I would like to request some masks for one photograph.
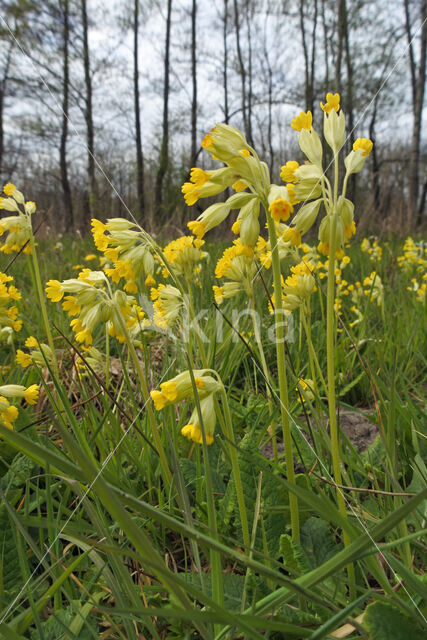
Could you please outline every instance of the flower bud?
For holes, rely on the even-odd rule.
[[[304,205],[300,209],[296,215],[293,219],[293,224],[295,225],[295,229],[304,235],[308,231],[315,222],[317,217],[322,199],[318,199]]]
[[[294,193],[295,197],[298,201],[302,201],[311,199],[318,198],[322,195],[322,190],[321,185],[319,179],[315,178],[310,178],[297,183],[294,187]]]
[[[335,153],[339,151],[343,145],[345,140],[345,120],[344,113],[340,111],[339,116],[333,108],[328,116],[326,112],[324,114],[324,136],[328,144]]]
[[[360,149],[356,151],[352,150],[344,160],[344,162],[347,172],[347,176],[353,173],[357,173],[361,171],[366,161],[366,157]]]
[[[253,214],[249,214],[241,218],[240,229],[240,237],[243,244],[246,245],[255,246],[257,242],[260,230],[258,215]]]
[[[309,130],[303,128],[300,133],[298,137],[299,146],[303,152],[312,163],[316,165],[320,168],[322,168],[322,153],[323,153],[321,141],[320,141],[319,137],[313,128]]]

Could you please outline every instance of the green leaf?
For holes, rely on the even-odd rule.
[[[330,529],[330,525],[321,519],[316,517],[310,517],[304,524],[301,531],[301,544],[307,555],[313,568],[319,567],[330,558],[334,556],[343,546],[337,543]]]
[[[0,480],[0,488],[4,490],[4,491],[17,489],[23,486],[28,478],[33,474],[33,471],[36,466],[34,462],[27,457],[21,454],[17,454],[14,458],[10,467],[3,477]]]
[[[422,636],[422,632],[413,619],[406,615],[399,609],[387,602],[383,601],[378,601],[371,604],[367,607],[365,616],[363,620],[363,625],[369,633],[369,640],[420,640]]]
[[[280,535],[280,551],[283,556],[285,566],[291,570],[297,575],[306,573],[311,570],[310,564],[304,549],[290,536],[286,534]]]
[[[12,529],[12,526],[4,504],[0,504],[0,596],[6,591],[13,593],[20,585],[22,581],[21,578],[19,558]]]
[[[413,493],[417,493],[423,489],[426,485],[427,477],[427,469],[421,456],[417,454],[414,459],[413,464],[413,474],[411,482],[407,489],[408,492]],[[427,500],[424,500],[414,511],[424,526],[427,519]],[[415,522],[414,516],[410,516],[410,521]]]

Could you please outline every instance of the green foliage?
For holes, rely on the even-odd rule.
[[[369,636],[369,640],[419,640],[422,636],[422,631],[415,621],[389,602],[383,601],[378,601],[371,604],[367,607],[365,616],[363,621],[363,625],[368,630]]]

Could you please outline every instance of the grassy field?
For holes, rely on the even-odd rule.
[[[356,240],[346,248],[346,263],[336,277],[342,293],[337,303],[336,383],[339,413],[348,428],[339,433],[346,520],[337,508],[326,410],[325,257],[316,253],[316,289],[310,297],[311,353],[301,311],[294,311],[287,323],[286,359],[295,480],[292,487],[286,469],[280,423],[273,320],[267,304],[272,290],[270,268],[254,276],[255,317],[249,313],[248,295],[241,293],[215,307],[212,288],[215,266],[226,244],[206,244],[207,255],[193,265],[193,280],[186,280],[198,328],[179,314],[168,329],[145,323],[132,333],[142,376],[149,391],[191,367],[216,371],[225,388],[214,394],[218,419],[211,443],[198,444],[180,435],[196,400],[188,397],[153,413],[165,460],[160,458],[130,347],[106,335],[103,321],[93,330],[93,352],[76,340],[61,305],[49,303],[48,310],[58,364],[57,376],[51,359],[40,360],[33,354],[32,364],[24,368],[15,364],[16,352],[32,353],[24,342],[32,335],[39,355],[46,338],[39,307],[31,257],[21,253],[10,267],[7,254],[1,258],[1,270],[12,276],[23,298],[16,302],[24,326],[2,344],[2,385],[41,385],[37,405],[21,402],[12,430],[1,427],[0,635],[5,638],[365,638],[420,638],[425,627],[426,597],[423,578],[425,505],[420,492],[425,483],[425,306],[420,289],[426,261],[422,245],[408,247],[404,261],[403,240],[391,238],[375,244]],[[58,242],[40,241],[38,252],[42,282],[77,277],[83,268],[99,269],[99,254],[91,242],[65,238]],[[291,536],[289,494],[298,498],[300,541]],[[315,256],[307,247],[292,250],[282,261],[282,273],[287,274],[297,254]],[[141,288],[139,301],[148,319],[152,303],[149,288]],[[164,281],[160,263],[153,269],[156,283]],[[352,562],[355,582],[350,586],[346,569]],[[259,322],[259,344],[255,338],[254,319]],[[343,531],[347,532],[350,544],[343,546]],[[363,290],[357,302],[354,291]]]

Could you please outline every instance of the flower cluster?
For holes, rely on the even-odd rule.
[[[154,301],[153,306],[154,311],[153,320],[154,325],[165,330],[171,327],[177,320],[181,312],[184,308],[184,302],[181,292],[175,287],[169,284],[165,285],[161,284],[156,288],[151,288],[151,299]]]
[[[253,251],[249,250],[248,246],[242,244],[240,238],[236,239],[231,247],[226,248],[221,258],[218,260],[215,271],[215,276],[219,279],[224,277],[229,280],[219,286],[213,285],[215,300],[217,304],[221,304],[225,298],[231,298],[244,291],[250,296],[252,291],[252,285],[256,270]]]
[[[381,261],[383,252],[382,248],[379,244],[377,238],[369,239],[365,237],[362,241],[361,246],[361,251],[368,254],[370,258],[373,263]]]
[[[207,253],[200,249],[204,244],[203,240],[189,236],[182,236],[170,242],[164,249],[163,254],[168,264],[172,267],[174,275],[179,276],[183,276],[188,280],[192,279],[195,274],[200,268],[200,263],[208,257]],[[165,266],[163,269],[163,275],[166,279],[170,275],[168,270]]]
[[[7,284],[13,281],[13,277],[12,277],[0,272],[0,340],[11,341],[14,332],[18,332],[22,327],[22,320],[18,318],[18,309],[14,303],[21,299],[21,295],[17,288],[12,284]]]
[[[302,306],[316,289],[315,283],[315,279],[313,275],[315,268],[313,264],[305,261],[291,267],[291,275],[284,280],[282,279],[282,296],[284,309],[288,311],[292,311]]]
[[[417,302],[424,304],[426,300],[427,294],[427,274],[422,275],[422,281],[420,285],[416,278],[411,278],[411,284],[406,288],[410,291],[415,293]]]
[[[17,348],[16,357],[16,363],[25,368],[33,364],[42,367],[46,365],[46,362],[51,365],[53,360],[53,357],[51,349],[47,344],[41,343],[32,335],[25,340],[25,346],[31,351],[27,352]]]
[[[48,281],[46,291],[48,298],[53,302],[62,302],[63,309],[73,318],[70,324],[74,332],[77,341],[88,346],[92,345],[94,329],[102,322],[107,325],[109,335],[116,338],[120,342],[125,342],[126,338],[123,332],[128,331],[132,334],[136,334],[144,327],[150,324],[144,313],[133,296],[129,296],[122,291],[112,292],[107,278],[104,272],[84,269],[77,279],[69,279],[62,282],[55,280]]]
[[[409,274],[415,270],[419,273],[424,273],[427,269],[427,248],[422,240],[418,242],[416,242],[409,236],[405,241],[403,248],[403,254],[397,257],[397,262],[400,268]]]
[[[194,381],[199,399],[201,415],[205,432],[206,441],[208,445],[213,443],[213,436],[216,424],[216,416],[214,402],[214,395],[223,387],[220,382],[210,375],[210,370],[193,370]],[[190,373],[185,371],[168,381],[161,383],[160,390],[154,390],[150,392],[156,410],[160,410],[167,406],[176,404],[184,400],[194,401],[194,389]],[[198,409],[194,407],[188,424],[181,428],[181,434],[197,443],[202,444],[203,440]]]
[[[39,390],[39,385],[35,384],[28,387],[22,385],[10,384],[0,386],[0,419],[6,427],[13,430],[13,423],[18,416],[19,412],[16,406],[10,404],[9,398],[18,399],[25,399],[26,402],[31,405],[36,404],[38,400]]]
[[[155,264],[153,254],[153,245],[150,237],[132,222],[121,218],[113,218],[104,223],[96,219],[92,219],[92,231],[95,244],[98,250],[104,253],[105,257],[113,263],[114,267],[105,269],[106,274],[117,284],[123,277],[125,281],[124,290],[129,293],[137,293],[142,281],[147,288],[155,285],[153,274]]]
[[[30,201],[26,202],[24,196],[13,184],[10,183],[4,186],[3,191],[7,197],[0,197],[0,208],[15,214],[1,219],[0,220],[0,237],[7,232],[7,236],[0,249],[3,253],[8,254],[22,250],[26,253],[31,254],[31,247],[29,243],[32,231],[31,218],[36,209],[35,203]]]
[[[258,241],[260,227],[259,222],[260,202],[268,197],[270,188],[270,178],[267,165],[260,161],[254,149],[249,146],[243,134],[232,126],[219,123],[205,137],[201,146],[212,155],[213,159],[224,163],[226,166],[220,169],[208,172],[194,168],[191,173],[191,182],[185,183],[182,188],[187,204],[194,204],[198,199],[217,194],[232,186],[236,193],[229,197],[225,203],[217,203],[210,206],[194,221],[188,223],[189,230],[200,239],[206,232],[222,223],[233,209],[240,210],[232,230],[240,236],[242,244],[253,249]],[[276,217],[290,215],[285,210],[286,206],[291,207],[287,189],[285,194],[278,194],[277,200],[286,200],[287,204],[281,209],[278,203],[276,207]],[[272,196],[268,204],[272,206],[274,197]],[[243,191],[249,187],[251,193]]]
[[[322,162],[323,150],[320,139],[312,125],[312,115],[310,111],[306,113],[302,112],[292,121],[292,126],[298,133],[299,146],[309,162],[300,166],[298,162],[290,160],[281,168],[281,176],[291,189],[295,202],[304,201],[294,218],[285,238],[296,245],[301,241],[301,237],[315,224],[322,202],[325,206],[327,215],[322,220],[319,229],[320,251],[329,256],[329,249],[332,220],[336,227],[336,246],[339,250],[356,231],[353,215],[353,204],[345,197],[345,193],[348,177],[353,173],[361,171],[372,148],[372,141],[360,137],[356,140],[350,153],[345,159],[346,172],[343,185],[343,192],[335,203],[331,185],[323,170]],[[336,157],[345,142],[345,118],[340,106],[340,97],[338,93],[334,94],[328,93],[326,97],[326,103],[321,103],[321,107],[324,112],[323,130],[325,139]]]

